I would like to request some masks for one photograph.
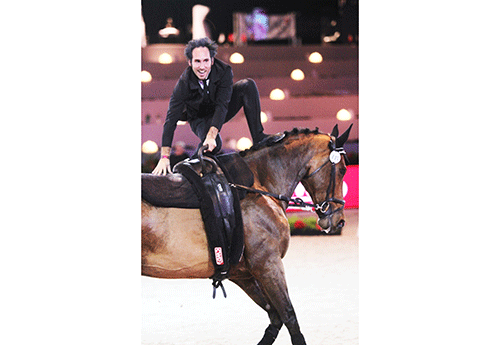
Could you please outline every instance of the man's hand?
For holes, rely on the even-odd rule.
[[[156,167],[152,172],[152,174],[157,175],[165,175],[168,173],[172,173],[170,165],[170,161],[169,156],[170,158],[171,148],[169,147],[162,147],[161,150],[161,158],[158,163]]]
[[[216,146],[216,141],[215,139],[211,139],[207,138],[203,143],[202,146],[208,145],[208,149],[207,150],[211,152]]]
[[[152,174],[157,175],[165,175],[168,173],[172,173],[170,165],[170,161],[169,158],[161,158],[158,163],[156,167],[152,172]]]
[[[202,145],[203,146],[208,145],[208,151],[212,152],[211,151],[217,146],[216,139],[218,133],[218,129],[215,127],[211,127],[208,132],[206,137]]]

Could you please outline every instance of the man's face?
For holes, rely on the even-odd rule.
[[[192,60],[188,62],[193,71],[198,78],[198,79],[203,80],[207,78],[210,72],[212,66],[214,62],[214,58],[210,58],[210,53],[208,48],[204,47],[198,47],[192,50]]]

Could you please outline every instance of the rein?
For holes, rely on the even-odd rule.
[[[272,197],[279,200],[287,202],[289,206],[293,206],[301,208],[305,208],[314,207],[321,219],[328,216],[335,212],[341,211],[344,207],[346,201],[338,199],[333,196],[335,184],[336,165],[340,160],[340,155],[343,155],[346,159],[346,153],[343,147],[334,149],[332,141],[329,146],[332,151],[328,160],[319,167],[312,173],[304,177],[303,179],[308,179],[317,173],[330,162],[332,165],[330,179],[325,200],[319,204],[313,204],[305,202],[300,198],[290,198],[284,195],[272,193],[265,191],[248,187],[242,185],[230,183],[232,187],[250,192]],[[329,201],[343,205],[335,210],[330,209]],[[333,155],[334,151],[338,155]],[[332,196],[330,198],[329,196],[331,192]]]
[[[266,191],[261,190],[252,188],[237,184],[230,183],[229,185],[238,189],[267,196],[269,196],[282,201],[286,201],[289,205],[296,206],[301,207],[315,207],[316,205],[304,202],[302,199],[298,198],[290,198],[280,194],[271,193]]]

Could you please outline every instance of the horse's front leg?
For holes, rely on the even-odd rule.
[[[260,342],[256,345],[269,345],[273,344],[283,324],[281,320],[280,316],[277,311],[271,303],[260,287],[257,281],[252,277],[245,279],[230,279],[236,284],[256,303],[267,312],[270,319],[270,324],[266,330],[264,335]]]
[[[293,345],[307,345],[301,332],[294,309],[290,300],[286,283],[283,264],[280,257],[268,257],[268,259],[260,265],[254,266],[255,270],[251,271],[271,303],[276,308],[281,320],[287,328],[290,334]]]
[[[289,296],[285,278],[284,267],[281,259],[287,251],[290,234],[289,225],[284,211],[276,201],[266,197],[256,197],[256,199],[248,198],[242,206],[243,219],[245,224],[245,253],[246,265],[251,274],[257,281],[260,288],[270,303],[276,310],[281,320],[286,326],[290,334],[293,345],[307,345],[302,334]]]

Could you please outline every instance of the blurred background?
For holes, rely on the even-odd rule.
[[[315,129],[329,133],[336,122],[341,132],[354,123],[346,150],[353,165],[358,165],[358,122],[359,118],[358,95],[358,0],[312,0],[304,3],[286,2],[225,0],[213,1],[156,0],[142,0],[142,83],[141,102],[142,172],[151,172],[158,160],[163,126],[170,97],[178,79],[187,65],[183,52],[189,39],[208,36],[219,44],[217,57],[233,66],[234,81],[249,77],[256,81],[260,94],[263,125],[266,133],[277,133],[297,127]],[[250,135],[242,109],[234,119],[224,125],[221,131],[224,152],[247,149],[251,144]],[[179,143],[189,155],[198,143],[198,139],[191,131],[188,124],[179,122],[174,137],[174,144]]]

